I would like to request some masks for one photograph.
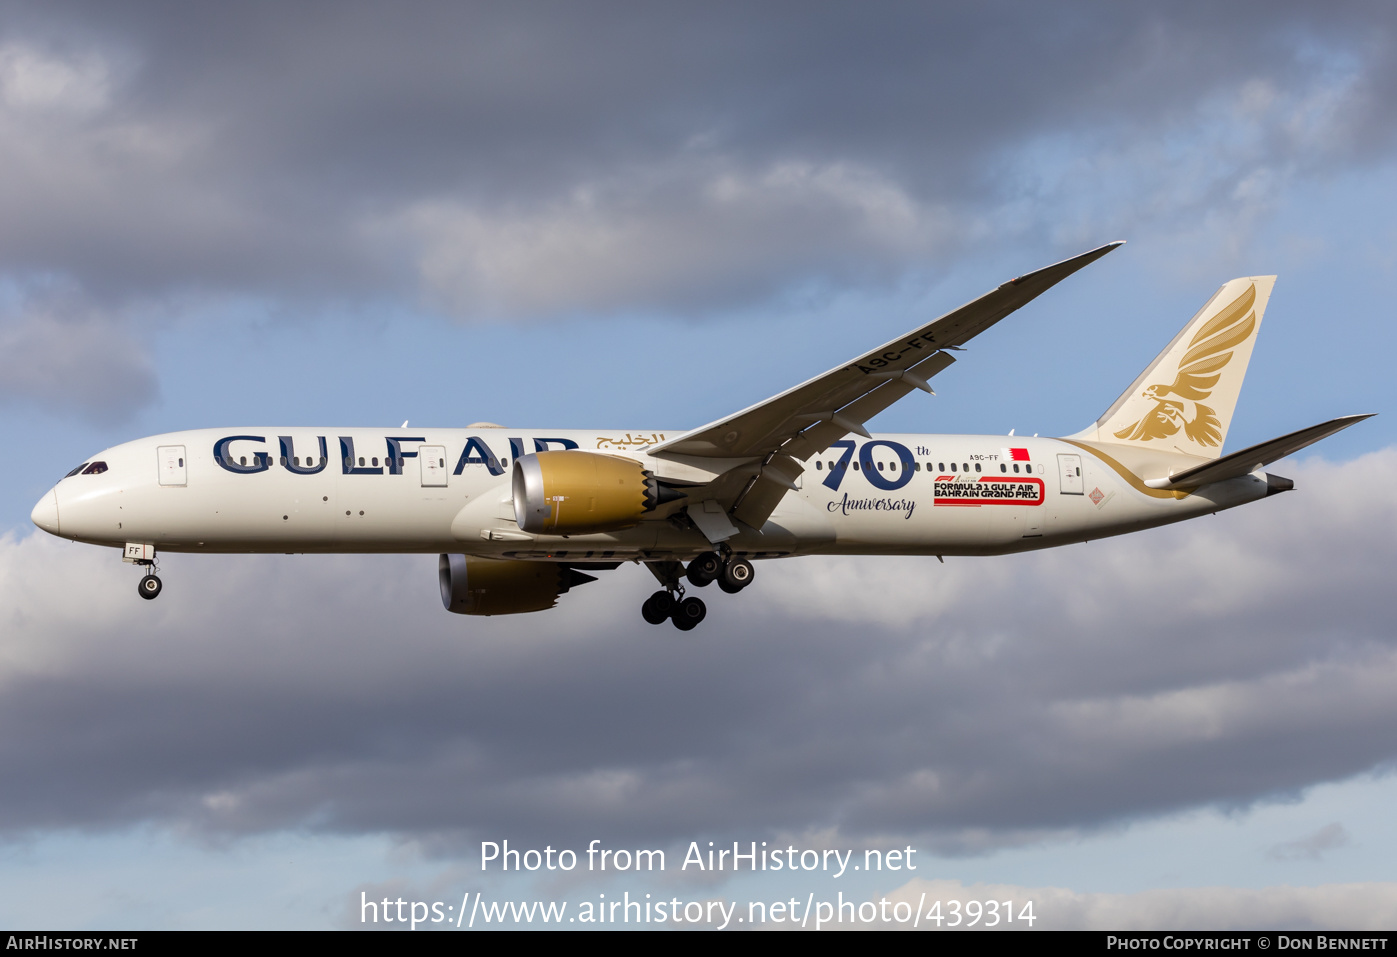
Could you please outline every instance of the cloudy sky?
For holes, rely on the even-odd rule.
[[[457,902],[466,891],[593,899],[626,891],[741,901],[824,893],[1035,900],[1044,924],[1062,927],[1390,927],[1396,918],[1397,648],[1388,600],[1397,548],[1397,417],[1381,415],[1274,469],[1296,480],[1297,492],[1183,526],[1039,554],[991,559],[811,559],[758,567],[758,583],[684,638],[640,621],[649,574],[623,567],[539,616],[474,620],[440,610],[433,557],[167,557],[162,599],[143,603],[115,554],[51,539],[28,524],[30,507],[68,468],[109,444],[180,428],[256,424],[456,426],[482,419],[533,427],[686,429],[762,399],[1024,272],[1117,238],[1130,242],[979,338],[955,367],[873,423],[888,431],[1070,434],[1094,419],[1222,282],[1238,275],[1280,275],[1228,442],[1234,449],[1341,414],[1390,411],[1391,291],[1397,260],[1397,18],[1385,3],[1147,4],[332,4],[0,3],[0,425],[17,467],[0,472],[0,920],[10,928],[357,927],[359,894]],[[662,847],[677,863],[690,841],[919,850],[916,874],[648,878],[481,876],[479,842],[508,839],[514,847]]]

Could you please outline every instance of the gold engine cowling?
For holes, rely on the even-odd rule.
[[[469,556],[442,554],[439,561],[439,581],[444,606],[452,613],[489,616],[539,611],[554,607],[559,595],[573,587],[596,579],[568,566],[554,563],[488,559]]]
[[[537,534],[583,534],[618,530],[635,526],[661,502],[678,495],[667,496],[654,477],[637,462],[628,458],[576,450],[538,452],[516,458],[513,468],[512,487],[516,521],[522,530]]]

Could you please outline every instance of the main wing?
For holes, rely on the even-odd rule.
[[[951,352],[1067,277],[1122,244],[1116,241],[1056,264],[1016,277],[982,296],[881,347],[751,407],[684,434],[651,449],[652,456],[745,460],[714,483],[711,497],[723,503],[728,514],[759,527],[803,470],[803,463],[851,432],[868,437],[864,422],[916,389],[932,392],[928,380],[955,361]]]

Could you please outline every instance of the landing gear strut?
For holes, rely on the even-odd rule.
[[[162,589],[162,583],[157,574],[158,566],[155,548],[152,544],[127,543],[123,557],[123,562],[135,565],[145,570],[145,574],[138,583],[138,593],[143,599],[151,600],[157,597]]]

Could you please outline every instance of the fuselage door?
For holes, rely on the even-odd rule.
[[[157,448],[157,453],[159,472],[159,486],[183,487],[187,485],[186,451],[184,446],[162,446]]]
[[[421,470],[421,487],[446,487],[448,483],[448,473],[446,465],[446,448],[441,446],[421,446],[418,450],[417,456]]]
[[[1060,494],[1082,495],[1084,491],[1084,481],[1082,473],[1081,456],[1077,454],[1058,454],[1060,481]]]

